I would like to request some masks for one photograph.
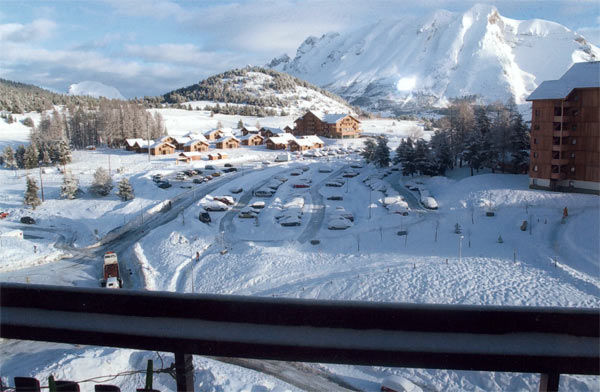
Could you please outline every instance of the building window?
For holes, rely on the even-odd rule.
[[[554,107],[554,116],[561,116],[561,107]]]
[[[536,123],[535,125],[534,123],[534,130],[539,130],[540,129],[540,125]]]
[[[534,138],[533,140],[533,144],[537,144],[537,138]]]
[[[571,167],[570,171],[573,173],[575,172],[575,167]]]
[[[536,164],[533,168],[533,171],[536,172],[538,171],[538,167]]]
[[[575,145],[576,144],[576,140],[574,137],[572,140],[572,144]]]
[[[570,158],[575,158],[575,153],[573,152],[570,153]]]
[[[538,152],[534,152],[533,156],[534,158],[538,158]]]
[[[577,130],[577,124],[573,124],[572,126],[572,130],[575,131]]]
[[[538,117],[540,114],[539,109],[536,109],[534,112],[535,117]]]

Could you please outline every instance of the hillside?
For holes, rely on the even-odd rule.
[[[307,80],[340,95],[353,104],[372,110],[408,109],[444,105],[450,98],[475,95],[488,102],[514,97],[517,103],[524,103],[524,99],[544,80],[559,78],[574,62],[600,60],[600,50],[578,34],[557,23],[537,19],[521,21],[502,17],[492,5],[476,5],[463,14],[440,10],[424,18],[383,21],[345,34],[329,33],[319,38],[309,37],[299,46],[294,60],[285,55],[273,60],[267,66]]]
[[[309,109],[333,112],[349,112],[356,113],[357,109],[352,107],[342,98],[334,94],[295,77],[274,70],[257,67],[247,67],[242,69],[236,69],[212,76],[196,84],[169,92],[163,95],[165,102],[172,104],[199,101],[206,101],[213,104],[219,102],[219,112],[226,114],[253,115],[278,114],[282,111],[297,114]],[[227,108],[221,106],[227,104]]]
[[[0,78],[0,111],[7,111],[20,114],[27,112],[49,110],[53,108],[53,105],[63,105],[72,104],[77,106],[85,104],[97,103],[97,99],[85,96],[73,96],[55,93],[45,89],[32,85],[8,80]]]

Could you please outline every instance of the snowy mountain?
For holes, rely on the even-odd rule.
[[[557,79],[574,63],[600,59],[600,49],[586,41],[584,37],[557,23],[537,19],[522,21],[502,17],[492,5],[476,5],[463,14],[441,10],[420,19],[382,21],[345,34],[329,33],[318,38],[309,36],[298,48],[295,58],[291,59],[285,55],[275,59],[267,66],[307,80],[340,95],[353,104],[373,110],[435,106],[443,105],[449,98],[476,95],[486,101],[505,100],[512,96],[519,103],[544,80]]]
[[[240,69],[236,69],[212,76],[196,84],[164,94],[163,99],[168,103],[200,102],[212,106],[218,102],[220,106],[220,113],[229,114],[256,115],[263,116],[267,110],[273,115],[282,111],[295,114],[302,113],[309,109],[327,112],[344,112],[356,114],[356,110],[349,105],[343,98],[300,79],[278,71],[257,67],[248,67]],[[222,107],[227,104],[227,108]]]
[[[70,95],[90,96],[95,98],[104,97],[110,99],[119,99],[123,100],[125,99],[118,90],[114,87],[103,84],[99,82],[93,81],[82,81],[82,82],[70,85],[68,93]]]

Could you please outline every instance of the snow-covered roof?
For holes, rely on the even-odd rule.
[[[137,142],[144,141],[143,139],[139,138],[131,138],[129,139],[125,139],[126,144],[131,147],[132,146]]]
[[[233,139],[239,142],[240,140],[234,136],[231,135],[227,135],[215,140],[215,143],[224,142],[230,139]]]
[[[147,147],[150,143],[149,141],[142,139],[136,139],[135,143],[133,144],[137,144],[140,147]]]
[[[269,131],[273,134],[279,135],[287,132],[283,130],[284,129],[273,127],[262,127],[261,130],[268,131]]]
[[[171,143],[160,140],[158,141],[156,141],[152,144],[150,145],[150,149],[159,147],[161,145],[166,144],[174,148],[177,147],[172,144]]]
[[[293,134],[287,133],[282,133],[284,134],[280,134],[277,136],[270,137],[269,140],[276,144],[286,144],[286,145],[291,141],[296,139]]]
[[[293,142],[301,146],[304,146],[311,147],[315,144],[313,142],[307,139],[296,139],[289,142]]]
[[[324,144],[324,143],[318,136],[314,135],[306,135],[299,138],[310,141],[313,144]]]
[[[571,91],[576,88],[600,88],[600,61],[589,62],[575,63],[559,80],[551,80],[542,82],[528,97],[527,101],[546,99],[561,99],[566,98]]]
[[[197,143],[209,144],[205,137],[202,139],[193,139],[185,143],[184,146],[191,146]]]
[[[258,133],[259,131],[260,130],[256,127],[252,126],[246,126],[242,128],[251,133]]]
[[[264,138],[259,134],[251,133],[248,134],[240,137],[238,139],[242,141],[245,140],[249,140],[250,138],[259,137],[262,139]]]
[[[213,129],[211,130],[207,131],[204,133],[204,137],[205,136],[218,132],[219,132],[223,133],[224,132],[220,129]]]
[[[190,137],[184,136],[173,136],[173,139],[179,144],[184,144],[190,141]]]
[[[190,158],[196,156],[200,156],[203,154],[199,152],[183,152],[179,154],[179,156],[190,157]]]

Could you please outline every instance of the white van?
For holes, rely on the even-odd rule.
[[[289,153],[284,153],[276,156],[275,161],[276,162],[287,162],[291,160],[291,157]]]

